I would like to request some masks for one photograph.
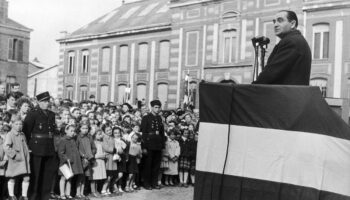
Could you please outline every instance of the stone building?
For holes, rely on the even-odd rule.
[[[349,40],[343,36],[349,29],[348,1],[335,0],[331,1],[293,0],[152,0],[144,0],[131,3],[126,3],[65,37],[58,40],[60,47],[59,90],[59,96],[79,100],[85,99],[88,95],[93,94],[102,102],[114,101],[119,102],[123,101],[126,91],[130,91],[131,100],[144,98],[148,101],[157,98],[166,104],[164,108],[176,108],[182,104],[184,92],[184,80],[187,73],[190,77],[190,88],[195,97],[196,106],[198,106],[198,83],[202,80],[218,82],[230,82],[240,84],[249,84],[252,80],[252,67],[254,60],[254,52],[251,40],[254,36],[263,35],[268,36],[271,40],[266,57],[271,53],[273,47],[279,40],[274,35],[272,19],[276,12],[283,9],[290,9],[297,13],[299,20],[299,29],[306,37],[313,52],[313,61],[311,83],[320,87],[326,97],[348,97],[348,82],[349,64]]]
[[[21,87],[21,92],[26,93],[27,91],[27,79],[28,73],[29,53],[29,49],[30,33],[32,30],[24,26],[13,20],[8,17],[8,1],[4,0],[0,0],[0,82],[6,83],[7,87],[7,91],[9,91],[10,85],[15,82],[20,83]]]
[[[312,49],[313,57],[311,81],[311,85],[316,85],[320,87],[324,96],[336,98],[350,98],[350,39],[345,36],[350,33],[350,1],[344,0],[306,0],[303,5],[303,10],[306,24],[305,33]]]

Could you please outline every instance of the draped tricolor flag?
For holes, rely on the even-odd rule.
[[[196,180],[194,196],[194,200],[350,200],[350,130],[347,124],[334,112],[330,108],[322,97],[318,87],[296,86],[248,85],[233,85],[213,83],[201,83],[199,88],[200,94],[200,123],[196,169]]]

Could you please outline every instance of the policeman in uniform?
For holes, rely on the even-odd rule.
[[[150,189],[160,189],[160,186],[157,185],[158,181],[158,176],[160,168],[161,158],[162,154],[162,150],[165,146],[166,137],[165,137],[163,124],[162,119],[159,114],[161,107],[161,102],[158,100],[154,100],[150,102],[151,106],[151,113],[150,113],[142,118],[141,124],[142,140],[142,144],[143,152],[145,156],[144,161],[144,170],[143,174],[144,178],[144,188],[149,190]]]
[[[31,152],[31,169],[32,173],[31,182],[31,193],[30,200],[46,200],[50,199],[50,189],[57,168],[57,160],[55,154],[53,135],[55,128],[55,115],[52,111],[48,110],[50,96],[48,92],[44,92],[36,96],[39,106],[39,107],[28,113],[24,120],[23,127],[23,131],[25,135],[28,140],[28,145]]]

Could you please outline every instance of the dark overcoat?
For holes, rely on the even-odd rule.
[[[263,71],[259,75],[256,81],[253,82],[253,84],[265,84],[288,85],[309,85],[311,65],[312,56],[310,48],[307,42],[298,30],[293,30],[284,36],[278,44],[274,48],[270,55],[266,65]]]

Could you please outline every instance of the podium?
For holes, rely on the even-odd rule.
[[[336,200],[350,200],[350,128],[343,119],[347,122],[348,106],[347,100],[333,99],[324,99],[318,87],[302,86],[270,85],[236,85],[204,82],[199,85],[200,115],[199,136],[197,149],[196,172],[196,179],[194,193],[194,200]]]
[[[333,98],[325,98],[325,99],[328,104],[332,109],[334,111],[347,123],[349,124],[349,99]]]

